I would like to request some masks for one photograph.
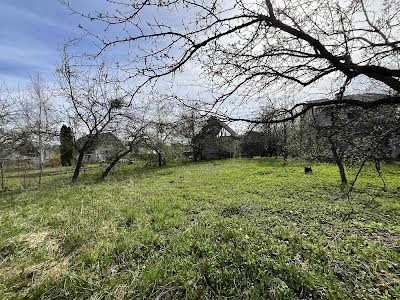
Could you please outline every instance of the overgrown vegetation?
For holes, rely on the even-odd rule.
[[[400,237],[399,165],[382,165],[388,190],[375,197],[382,184],[372,165],[367,165],[361,174],[350,200],[342,196],[336,166],[329,164],[313,165],[313,175],[304,175],[302,162],[289,162],[285,167],[279,159],[236,159],[224,161],[204,162],[157,168],[144,168],[134,165],[117,167],[106,182],[96,182],[100,168],[83,174],[80,185],[70,186],[68,175],[44,177],[42,186],[35,190],[13,190],[0,194],[0,224],[0,299],[108,299],[113,298],[136,299],[231,298],[254,299],[396,299],[400,297]],[[351,179],[357,170],[347,170]],[[353,209],[354,213],[349,218],[347,213]]]

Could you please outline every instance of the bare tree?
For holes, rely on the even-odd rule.
[[[342,184],[347,184],[348,180],[347,179],[344,163],[344,147],[341,147],[341,138],[344,138],[339,134],[344,132],[344,124],[341,120],[341,113],[344,113],[341,110],[327,107],[329,108],[319,110],[316,116],[314,109],[312,112],[312,117],[309,121],[312,128],[309,128],[309,131],[316,136],[316,142],[319,148],[324,147],[320,145],[326,145],[326,148],[328,148],[332,157],[338,168]],[[327,114],[328,121],[328,125],[321,123],[321,115],[324,115]],[[321,151],[317,155],[322,156]]]
[[[272,155],[276,157],[281,154],[284,159],[284,163],[286,164],[288,157],[289,153],[288,144],[288,128],[289,127],[288,121],[285,122],[271,123],[268,121],[274,119],[276,112],[275,108],[267,107],[263,109],[261,119],[265,121],[260,124],[252,124],[252,125],[260,127],[262,131],[266,137],[266,145],[267,155],[272,157]]]
[[[118,124],[118,129],[114,131],[124,140],[125,148],[117,153],[111,161],[105,170],[101,173],[101,179],[106,178],[113,168],[125,157],[133,152],[138,150],[143,145],[145,140],[147,127],[149,126],[149,122],[147,118],[147,110],[146,105],[142,105],[138,107],[131,105],[128,111],[123,115]]]
[[[121,114],[123,110],[128,104],[124,101],[125,94],[122,90],[118,82],[113,79],[105,62],[101,62],[90,66],[79,65],[69,53],[67,47],[65,47],[63,53],[61,66],[58,70],[60,87],[63,95],[69,104],[69,113],[68,117],[76,121],[78,127],[75,131],[82,130],[84,137],[81,143],[75,142],[75,147],[78,153],[75,169],[71,182],[76,182],[83,164],[85,155],[87,151],[96,140],[99,134],[107,130],[110,126]]]
[[[20,99],[20,103],[21,121],[23,121],[25,133],[29,135],[36,144],[39,154],[39,167],[40,171],[38,179],[38,183],[41,184],[44,164],[46,144],[52,140],[57,136],[55,125],[56,124],[55,109],[52,104],[53,96],[51,89],[46,84],[39,74],[31,77],[30,84],[24,94]]]
[[[215,90],[221,93],[212,105],[240,95],[239,99],[266,98],[269,88],[274,85],[285,87],[289,85],[302,88],[319,83],[323,80],[342,80],[344,86],[354,79],[362,77],[400,93],[399,51],[400,47],[400,4],[398,0],[376,2],[365,0],[345,1],[317,0],[249,1],[237,0],[231,1],[217,0],[203,1],[181,0],[152,1],[146,0],[108,1],[109,9],[87,13],[77,12],[69,0],[63,0],[65,4],[74,12],[91,21],[104,25],[105,32],[87,30],[84,23],[80,26],[98,43],[99,49],[97,55],[113,47],[129,47],[134,50],[127,54],[125,68],[129,78],[136,75],[144,76],[144,84],[175,73],[194,61],[200,61],[204,74],[210,78]],[[382,104],[400,103],[400,96],[391,96],[367,103],[361,100],[336,99],[329,103],[298,103],[291,108],[281,107],[271,120],[237,117],[230,119],[257,122],[282,122],[296,118],[314,107],[345,103],[351,105],[372,107]],[[153,20],[145,17],[152,14],[160,17]],[[162,18],[171,12],[175,18]]]
[[[186,143],[190,146],[192,155],[192,160],[196,162],[199,158],[199,146],[196,140],[197,135],[200,131],[202,127],[205,123],[205,119],[199,112],[199,108],[194,105],[188,107],[184,107],[178,118],[176,126],[177,128],[177,134],[181,136],[184,140],[184,143]]]
[[[147,148],[155,153],[157,157],[157,163],[159,167],[164,166],[166,163],[168,158],[175,156],[174,150],[171,146],[177,136],[179,122],[177,120],[174,111],[174,106],[162,96],[156,96],[152,98],[151,116],[149,120],[144,139],[144,143]]]
[[[306,133],[307,136],[302,137],[302,144],[301,149],[302,155],[312,159],[325,159],[333,160],[337,165],[342,183],[348,183],[345,169],[345,165],[353,165],[361,162],[367,159],[379,162],[382,160],[389,160],[393,158],[393,151],[391,141],[398,139],[400,126],[398,126],[399,116],[398,107],[384,107],[365,109],[354,107],[345,107],[336,106],[321,108],[303,116],[298,129],[299,135]]]
[[[11,103],[11,96],[9,91],[3,84],[0,87],[0,165],[1,189],[4,190],[5,186],[4,172],[6,159],[11,154],[16,137],[15,135],[18,134],[12,129],[14,129],[12,125],[15,117],[15,107]]]

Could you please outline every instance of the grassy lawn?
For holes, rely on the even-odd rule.
[[[83,174],[78,186],[69,186],[67,175],[48,177],[40,188],[28,190],[13,190],[0,194],[0,299],[236,299],[400,299],[400,165],[383,165],[388,191],[374,197],[382,184],[370,165],[363,173],[350,202],[342,197],[337,170],[334,165],[323,164],[313,165],[314,174],[305,176],[302,163],[293,162],[284,167],[281,161],[272,159],[232,160],[186,164],[170,167],[148,169],[132,166],[121,166],[104,182],[96,182],[97,169]]]
[[[7,165],[8,169],[6,168],[5,173],[4,172],[5,179],[12,178],[20,177],[20,178],[24,177],[24,175],[28,177],[37,178],[38,177],[40,173],[40,169],[37,167],[32,167],[31,169],[27,169],[21,170],[19,172],[15,170],[11,170],[11,171],[9,169],[16,169],[14,168],[16,167],[8,166]],[[57,167],[45,167],[43,170],[43,176],[48,176],[56,174],[71,173],[75,170],[74,166],[65,167],[59,166],[55,166]],[[92,169],[101,167],[101,165],[100,164],[90,163],[91,164],[86,164],[83,169]]]

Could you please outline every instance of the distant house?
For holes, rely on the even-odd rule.
[[[332,116],[331,112],[338,108],[344,107],[346,105],[334,105],[318,107],[314,109],[316,120],[319,125],[323,127],[332,126]],[[389,96],[384,94],[370,93],[362,93],[364,94],[349,95],[343,96],[342,100],[355,100],[368,102],[377,100]],[[352,113],[347,110],[343,110],[340,114],[342,118],[352,119]],[[310,101],[307,103],[322,103],[327,101],[331,101],[331,99],[321,99],[319,100]],[[340,96],[336,95],[336,99]]]
[[[240,137],[233,129],[223,122],[214,117],[210,117],[195,138],[196,150],[194,154],[195,158],[203,160],[210,160],[236,157],[240,155]]]
[[[113,133],[109,132],[105,132],[99,134],[95,140],[91,143],[86,151],[84,158],[84,162],[89,162],[93,163],[100,162],[106,162],[111,160],[120,151],[125,149],[123,144]],[[85,136],[77,140],[77,146],[81,147],[89,137]]]
[[[13,146],[15,151],[14,154],[20,157],[25,159],[38,157],[39,156],[39,152],[38,148],[34,145],[34,143],[29,135],[25,134],[23,134],[19,139]]]
[[[58,155],[59,155],[60,151],[60,145],[57,144],[53,145],[48,144],[50,145],[45,145],[44,150],[44,161],[47,161],[53,158]]]
[[[312,113],[316,124],[322,128],[326,128],[333,125],[335,116],[343,121],[349,121],[353,119],[357,114],[354,113],[360,108],[347,109],[343,109],[345,105],[329,105],[315,108]],[[400,159],[400,137],[393,137],[388,140],[387,145],[387,149],[388,157],[396,159]],[[384,94],[370,93],[365,93],[361,94],[343,96],[343,99],[349,99],[363,101],[367,102],[376,100],[389,96]],[[376,114],[376,118],[379,119],[383,108],[377,108]],[[331,99],[322,99],[320,100],[311,101],[308,103],[316,103],[325,102]],[[392,107],[394,113],[400,108],[397,107]],[[353,124],[349,123],[349,126],[354,126]],[[360,131],[362,135],[362,127]],[[369,126],[364,126],[367,128]]]

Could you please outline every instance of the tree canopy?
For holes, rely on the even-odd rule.
[[[175,73],[194,61],[200,62],[203,74],[207,75],[219,94],[214,102],[222,102],[240,93],[240,98],[265,97],[272,85],[285,86],[290,85],[306,87],[323,80],[340,81],[342,86],[337,92],[343,94],[345,87],[354,79],[362,77],[383,87],[395,94],[400,92],[399,50],[400,46],[400,2],[396,0],[384,1],[342,1],[318,0],[250,1],[236,0],[232,1],[214,0],[209,1],[173,0],[160,1],[142,0],[130,0],[122,2],[109,1],[109,10],[85,13],[75,11],[92,22],[99,22],[105,26],[105,32],[89,30],[84,23],[82,28],[98,42],[99,50],[97,55],[116,47],[128,47],[124,69],[129,78],[140,75],[144,80],[134,92],[147,83]],[[275,115],[271,121],[280,121],[294,118],[316,104],[300,103]],[[398,95],[367,104],[373,105],[400,103]],[[364,101],[351,101],[339,98],[340,102],[352,105],[365,106]],[[73,2],[67,1],[67,5],[74,11]]]

